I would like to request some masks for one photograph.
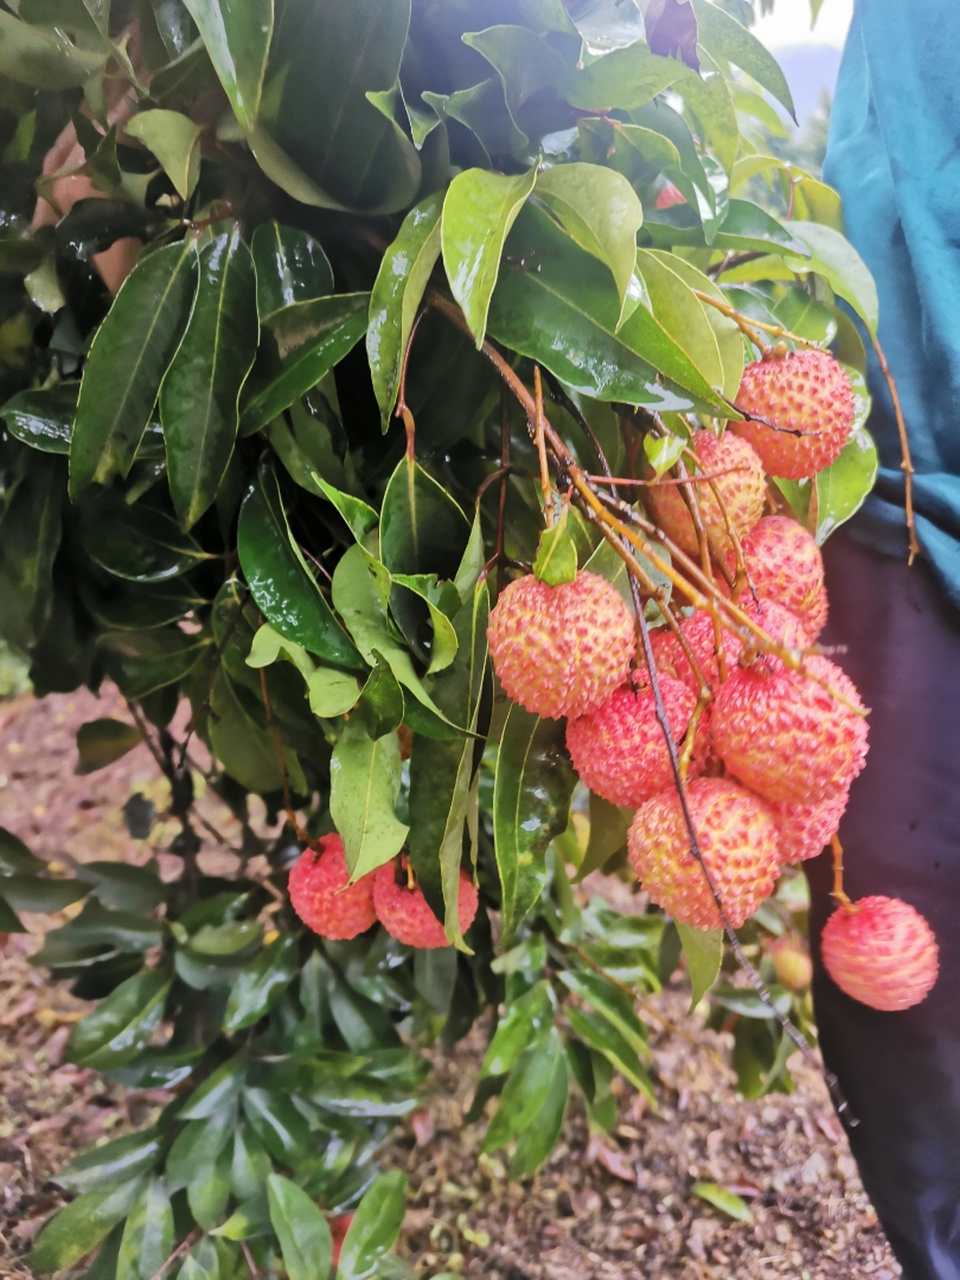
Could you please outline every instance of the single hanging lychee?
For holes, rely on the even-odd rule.
[[[765,421],[732,422],[730,428],[754,447],[768,473],[784,479],[800,479],[814,475],[836,460],[853,432],[855,404],[850,380],[844,369],[829,353],[819,350],[801,350],[782,356],[772,355],[745,367],[735,403],[737,408]]]
[[[373,901],[374,873],[366,874],[351,885],[341,836],[334,833],[321,838],[303,852],[289,873],[288,887],[291,903],[298,917],[314,932],[323,937],[334,940],[350,940],[375,925],[377,917]]]
[[[821,552],[813,537],[792,517],[775,515],[763,517],[742,541],[742,554],[749,582],[758,599],[772,601],[797,616],[811,641],[816,640],[826,621],[828,606]],[[736,570],[736,556],[730,551],[726,564],[732,576]],[[749,592],[745,590],[740,601],[749,600]]]
[[[377,917],[390,934],[404,944],[420,949],[434,949],[450,946],[442,923],[435,915],[419,887],[409,885],[407,857],[402,856],[381,866],[374,874],[373,898]],[[478,907],[478,890],[472,879],[465,871],[461,870],[458,893],[458,916],[461,933],[465,933],[475,918]]]
[[[707,429],[695,433],[692,443],[699,465],[697,469],[688,463],[689,482],[677,483],[675,479],[668,478],[646,489],[645,502],[652,517],[668,537],[689,554],[699,558],[699,546],[696,530],[688,504],[696,496],[707,542],[712,554],[722,559],[732,547],[726,520],[717,497],[718,493],[733,530],[742,539],[762,516],[766,492],[766,481],[760,459],[747,442],[727,432],[719,438]],[[697,474],[705,477],[694,484]]]
[[[597,575],[582,569],[571,582],[551,587],[530,574],[508,584],[491,613],[487,632],[491,657],[497,675],[509,697],[529,711],[551,719],[581,716],[598,707],[627,677],[636,646],[634,620],[616,588]]]
[[[788,802],[768,800],[768,804],[777,826],[781,859],[783,863],[796,863],[818,856],[837,832],[849,798],[849,785],[823,799],[810,802]]]
[[[713,744],[729,772],[766,800],[787,803],[811,803],[842,792],[862,769],[867,749],[867,722],[855,708],[863,707],[855,688],[843,671],[824,657],[814,656],[805,660],[806,675],[771,659],[759,658],[753,667],[737,669],[717,692],[711,724]],[[816,676],[827,688],[809,676]]]
[[[764,953],[771,958],[778,982],[789,990],[795,992],[803,991],[808,988],[812,979],[812,963],[805,943],[795,935],[786,934],[765,944]]]
[[[686,789],[687,801],[702,855],[731,926],[739,928],[774,888],[779,868],[776,826],[764,802],[728,778],[696,778]],[[720,928],[721,920],[703,870],[691,852],[688,832],[677,793],[672,788],[648,800],[636,813],[627,836],[628,857],[642,885],[653,900],[678,921],[702,929]]]
[[[876,895],[863,898],[849,905],[841,905],[828,919],[821,936],[821,954],[827,972],[840,989],[853,999],[880,1011],[901,1011],[920,1003],[928,994],[937,980],[939,948],[934,934],[925,918],[914,908],[902,900]]]
[[[636,807],[649,797],[671,785],[673,775],[670,758],[661,726],[657,719],[653,688],[648,686],[636,693],[629,683],[615,690],[609,699],[595,710],[567,722],[566,743],[575,769],[590,790],[615,805]],[[680,745],[695,704],[695,698],[684,684],[668,675],[662,673],[659,677],[660,692],[674,741]]]

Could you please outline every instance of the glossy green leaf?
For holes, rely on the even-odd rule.
[[[355,677],[347,673],[328,668],[319,668],[308,680],[308,697],[311,710],[316,716],[327,719],[334,718],[345,714],[355,706],[360,696],[361,690]]]
[[[194,1120],[207,1119],[229,1105],[240,1093],[245,1083],[246,1065],[242,1060],[230,1059],[216,1070],[189,1098],[186,1105],[178,1113],[178,1118],[184,1120]]]
[[[590,110],[605,110],[615,108],[630,110],[653,100],[659,94],[684,76],[686,69],[682,63],[653,54],[639,41],[626,48],[618,49],[576,71],[570,71],[561,83],[561,91],[570,105]]]
[[[384,254],[370,298],[366,347],[374,390],[381,412],[383,430],[387,429],[397,396],[402,366],[410,335],[429,279],[440,253],[440,217],[443,205],[443,193],[434,193],[407,214],[395,239]]]
[[[238,530],[238,556],[253,597],[265,616],[279,632],[327,662],[348,667],[362,666],[360,655],[340,625],[318,588],[292,535],[283,510],[276,476],[265,468],[251,487],[241,509]]]
[[[639,199],[628,181],[613,169],[593,164],[574,163],[555,166],[537,177],[536,198],[545,204],[571,238],[583,249],[606,264],[614,277],[620,300],[622,316],[636,262],[636,235],[643,222],[643,210]]]
[[[562,1052],[553,1059],[553,1071],[545,1097],[536,1114],[520,1133],[510,1163],[511,1177],[522,1178],[531,1176],[548,1157],[560,1135],[569,1094],[569,1076],[566,1056]]]
[[[292,935],[283,934],[263,950],[261,954],[241,972],[231,989],[222,1028],[229,1033],[252,1025],[265,1015],[294,978],[297,966],[298,948],[296,940]]]
[[[18,911],[54,913],[77,901],[89,892],[89,886],[76,880],[42,879],[38,876],[17,873],[5,877],[2,881],[2,895],[9,905]]]
[[[723,930],[702,930],[677,922],[676,927],[680,937],[691,986],[691,1011],[697,1005],[716,980],[719,973],[723,952]]]
[[[179,519],[185,529],[193,525],[214,500],[233,450],[239,423],[239,395],[253,362],[257,347],[256,278],[253,260],[236,224],[232,231],[217,237],[201,249],[199,256],[199,284],[187,327],[161,385],[159,398],[160,416],[165,442],[170,493]]]
[[[160,1270],[173,1250],[174,1222],[171,1203],[161,1178],[153,1178],[144,1190],[128,1216],[124,1229],[117,1262],[116,1280],[150,1280]]]
[[[232,1151],[229,1143],[220,1153],[212,1166],[200,1172],[186,1188],[187,1200],[191,1214],[197,1223],[207,1231],[212,1231],[222,1222],[230,1195],[230,1178],[232,1159]],[[217,1255],[213,1253],[212,1258],[216,1259]]]
[[[392,574],[394,587],[391,597],[391,607],[405,634],[410,635],[409,619],[411,615],[406,608],[414,596],[425,605],[432,629],[427,675],[433,675],[446,669],[454,659],[458,648],[457,633],[448,615],[449,609],[448,599],[451,595],[459,608],[459,598],[452,582],[439,583],[436,574]],[[419,637],[410,636],[412,642]],[[424,647],[425,641],[419,647]]]
[[[273,28],[273,0],[183,0],[198,27],[209,55],[239,123],[244,129],[252,126],[259,112],[267,60]]]
[[[79,760],[75,772],[79,774],[91,773],[112,763],[126,754],[142,741],[142,736],[136,726],[111,719],[102,719],[88,722],[80,727],[77,734],[77,744]]]
[[[565,506],[558,522],[553,526],[544,530],[540,536],[537,553],[533,565],[533,571],[538,580],[554,587],[574,580],[578,567],[578,557],[576,544],[568,528],[568,507]]]
[[[369,532],[378,526],[380,514],[365,501],[338,489],[318,476],[315,481],[320,491],[335,507],[358,542],[363,542]]]
[[[737,1221],[752,1221],[752,1213],[744,1200],[738,1195],[714,1183],[697,1181],[692,1188],[693,1195],[720,1210],[729,1217]]]
[[[549,984],[545,981],[540,981],[507,1006],[506,1012],[499,1022],[485,1054],[482,1067],[482,1076],[497,1076],[509,1072],[528,1045],[543,1034],[554,1021],[555,1005]]]
[[[861,318],[872,336],[876,337],[879,306],[876,285],[869,271],[857,252],[845,237],[831,227],[812,222],[795,221],[789,224],[790,231],[809,247],[811,258],[795,260],[784,257],[792,271],[813,271],[823,276],[836,294],[845,299]]]
[[[53,606],[53,576],[54,560],[61,541],[61,509],[63,502],[62,463],[52,456],[34,455],[28,472],[8,489],[0,523],[0,598],[6,606],[3,621],[3,637],[23,652],[32,650],[42,633]]]
[[[115,199],[101,199],[90,197],[77,201],[57,224],[55,231],[55,244],[58,252],[64,256],[85,261],[108,248],[120,239],[131,236],[147,242],[177,226],[161,209],[148,209],[127,200]]]
[[[114,506],[99,502],[84,527],[84,549],[97,564],[117,577],[144,584],[152,584],[177,578],[208,557],[190,535],[183,533],[169,516],[142,503],[131,506],[121,503]]]
[[[332,1245],[330,1231],[324,1216],[307,1194],[293,1182],[277,1174],[271,1174],[266,1181],[271,1223],[279,1239],[285,1268],[290,1280],[312,1280],[327,1275],[331,1265]]]
[[[151,1128],[143,1131],[124,1135],[82,1154],[57,1172],[55,1181],[70,1191],[79,1194],[133,1180],[152,1169],[158,1160],[161,1150],[161,1140],[156,1130]]]
[[[253,235],[251,246],[257,277],[257,298],[260,321],[263,325],[284,308],[300,303],[312,301],[333,293],[334,285],[333,271],[320,243],[304,231],[274,221],[259,224]]]
[[[247,1088],[242,1095],[243,1112],[273,1158],[294,1166],[303,1158],[303,1140],[307,1137],[303,1116],[285,1094],[260,1088]]]
[[[607,1019],[593,1011],[576,1008],[570,1004],[566,1004],[563,1011],[574,1032],[587,1044],[605,1059],[655,1105],[656,1100],[651,1081],[637,1053],[614,1026]]]
[[[521,208],[534,188],[538,171],[534,167],[524,174],[511,177],[473,168],[456,176],[447,191],[441,221],[441,242],[444,265],[453,296],[460,305],[478,347],[483,344],[491,298],[497,281],[504,242]]]
[[[252,379],[243,411],[242,430],[245,435],[259,429],[319,383],[352,349],[363,335],[366,327],[369,298],[367,293],[351,293],[296,303],[273,313],[269,323],[270,337],[265,337],[265,343],[274,342],[277,354],[275,373]]]
[[[635,1053],[646,1056],[647,1052],[646,1032],[637,1015],[632,1001],[610,981],[601,975],[583,970],[569,969],[559,975],[564,984],[610,1023],[618,1032]]]
[[[125,910],[109,909],[92,896],[85,904],[82,911],[57,932],[57,939],[81,947],[104,944],[123,952],[142,952],[160,944],[164,938],[164,927],[160,922],[148,916]]]
[[[384,494],[380,519],[380,552],[383,563],[390,572],[404,574],[433,573],[451,579],[455,574],[470,535],[470,524],[456,501],[413,459],[405,455],[391,477]]]
[[[782,70],[774,57],[760,41],[727,12],[705,0],[692,0],[698,27],[698,40],[711,55],[726,59],[746,72],[781,103],[795,119],[796,113],[789,86]]]
[[[9,433],[16,439],[42,452],[69,454],[80,383],[66,382],[49,388],[22,391],[6,402],[0,412]]]
[[[267,1177],[272,1171],[272,1163],[265,1149],[248,1123],[243,1122],[237,1126],[234,1136],[231,1175],[231,1187],[233,1195],[241,1203],[262,1192]]]
[[[180,196],[185,202],[195,189],[200,173],[200,156],[199,139],[203,128],[181,113],[163,109],[154,109],[138,113],[126,125],[124,132],[139,139],[154,154]]]
[[[394,733],[373,740],[361,718],[351,716],[332,755],[330,767],[331,778],[330,811],[335,826],[343,840],[350,876],[355,879],[387,862],[399,852],[405,842],[409,828],[397,818],[395,810],[400,788],[400,759],[398,739]]]
[[[867,431],[862,426],[853,432],[842,452],[835,462],[816,476],[817,508],[816,531],[815,535],[818,545],[822,545],[831,534],[858,511],[873,487],[878,469],[878,458],[875,443]]]
[[[74,1027],[68,1046],[70,1060],[81,1066],[88,1066],[101,1070],[129,1062],[149,1041],[161,1022],[170,985],[170,977],[162,969],[145,971],[125,981],[100,1003],[95,1011]]]
[[[151,416],[163,376],[182,336],[197,282],[197,253],[191,242],[185,241],[158,250],[141,258],[123,285],[95,337],[84,369],[70,450],[70,492],[74,496],[91,483],[105,484],[115,475],[127,476]]]
[[[213,1166],[231,1138],[237,1121],[237,1106],[234,1100],[218,1110],[208,1119],[190,1122],[180,1131],[168,1152],[165,1167],[165,1180],[167,1189],[171,1194],[186,1187]]]
[[[143,1185],[141,1180],[132,1178],[118,1187],[100,1189],[88,1192],[61,1209],[44,1225],[29,1256],[29,1264],[33,1273],[43,1273],[65,1269],[78,1261],[104,1239],[113,1227],[126,1216],[140,1195]]]
[[[342,1280],[361,1280],[374,1274],[380,1260],[398,1240],[405,1212],[407,1180],[402,1172],[397,1170],[379,1176],[361,1199],[343,1242],[338,1268]]]
[[[563,1059],[563,1049],[557,1029],[552,1025],[544,1035],[532,1044],[522,1055],[512,1070],[504,1087],[497,1110],[487,1130],[482,1146],[483,1151],[495,1150],[524,1131],[534,1120],[550,1094],[558,1059]]]
[[[29,26],[6,11],[0,11],[0,72],[17,82],[49,92],[79,87],[103,69],[107,55],[102,49],[94,51],[76,46],[61,32]]]
[[[546,849],[552,839],[566,830],[575,775],[563,750],[563,731],[560,725],[531,714],[511,704],[503,728],[497,760],[493,805],[495,850],[502,891],[501,922],[506,943],[538,899],[546,881]]]
[[[682,81],[674,86],[682,95],[687,105],[699,122],[702,133],[726,172],[730,172],[737,158],[740,142],[739,127],[734,106],[726,79],[718,73],[704,80],[695,72],[685,68]]]
[[[77,877],[93,886],[93,894],[103,905],[134,911],[149,911],[165,899],[166,889],[156,872],[150,868],[105,861],[94,861],[78,864]]]

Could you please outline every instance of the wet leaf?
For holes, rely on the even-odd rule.
[[[156,969],[143,972],[125,981],[100,1003],[96,1010],[75,1026],[70,1038],[68,1050],[70,1060],[81,1066],[89,1066],[100,1070],[130,1062],[149,1041],[162,1020],[166,999],[170,986],[170,977],[163,970]]]
[[[273,0],[184,0],[185,5],[199,28],[202,38],[238,121],[243,129],[252,126],[259,112],[264,77],[273,27]]]
[[[320,243],[304,231],[274,221],[259,224],[254,232],[251,247],[257,274],[257,298],[260,321],[263,325],[284,308],[317,299],[333,293],[334,285],[333,271]]]
[[[400,760],[398,740],[395,734],[387,734],[375,740],[370,737],[360,717],[350,717],[330,760],[331,782],[330,811],[335,827],[343,839],[347,862],[353,880],[377,868],[399,853],[410,829],[397,818],[395,810],[400,788]]]
[[[343,1280],[360,1280],[374,1273],[378,1262],[398,1240],[405,1212],[407,1180],[402,1172],[394,1171],[380,1175],[364,1195],[357,1208],[342,1245],[338,1268]]]
[[[331,1235],[325,1217],[305,1192],[293,1182],[277,1174],[271,1174],[266,1181],[271,1223],[279,1239],[285,1268],[290,1280],[311,1280],[326,1275],[330,1268],[332,1249]]]

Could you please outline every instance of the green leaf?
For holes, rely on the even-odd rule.
[[[43,31],[34,26],[29,26],[6,11],[0,11],[0,72],[15,81],[47,92],[67,90],[81,86],[103,69],[107,56],[104,51],[79,48],[56,30]]]
[[[556,586],[573,581],[576,576],[578,565],[577,547],[569,531],[567,523],[568,507],[564,506],[560,519],[553,527],[545,529],[540,536],[537,553],[533,566],[533,571],[538,580],[552,586]]]
[[[567,1019],[575,1033],[587,1044],[594,1049],[656,1106],[656,1099],[650,1079],[637,1054],[620,1033],[607,1019],[592,1011],[584,1011],[566,1003],[564,1010]]]
[[[627,179],[612,169],[593,164],[574,163],[555,166],[537,177],[536,198],[545,204],[569,236],[583,249],[608,266],[616,283],[621,305],[621,320],[636,262],[636,235],[643,222],[643,211],[638,197]]]
[[[80,775],[91,773],[116,761],[142,742],[142,736],[136,726],[111,719],[98,719],[82,725],[77,733],[77,744],[79,759],[75,772]]]
[[[155,1129],[151,1128],[141,1132],[127,1134],[84,1153],[56,1173],[55,1181],[71,1192],[82,1193],[134,1180],[154,1167],[162,1149],[160,1137]]]
[[[410,829],[397,818],[395,810],[400,788],[400,764],[399,743],[395,734],[388,734],[375,740],[371,739],[361,718],[351,716],[332,755],[330,767],[331,780],[330,809],[332,820],[343,841],[351,878],[356,879],[387,862],[400,852]]]
[[[720,363],[721,377],[717,387],[727,401],[733,400],[739,390],[744,364],[744,344],[742,334],[736,323],[715,307],[697,298],[698,303],[713,334]],[[648,270],[652,261],[668,270],[692,291],[708,295],[723,305],[728,301],[714,282],[678,254],[653,250],[646,253],[643,258]],[[678,342],[687,349],[686,344],[690,339],[676,334]],[[701,328],[701,348],[707,348],[708,341]],[[678,289],[674,296],[674,306],[683,290]],[[735,411],[728,407],[725,411],[726,416],[733,416]],[[643,277],[650,287],[649,275]],[[663,319],[662,308],[659,318]]]
[[[726,59],[746,72],[781,103],[796,120],[796,113],[789,85],[777,61],[764,45],[732,16],[705,0],[692,0],[697,20],[698,40],[711,55]]]
[[[362,666],[360,655],[343,630],[310,574],[302,554],[294,541],[282,507],[279,488],[274,472],[265,467],[251,487],[241,509],[238,530],[238,553],[243,572],[258,607],[278,631],[325,661],[351,668]]]
[[[153,1178],[143,1192],[127,1218],[117,1261],[116,1280],[149,1280],[160,1270],[173,1250],[174,1222],[171,1203],[161,1178]]]
[[[104,905],[135,911],[149,911],[163,901],[166,895],[166,889],[156,872],[148,868],[103,861],[79,863],[77,870],[77,877],[93,885],[93,893]]]
[[[200,173],[200,154],[199,139],[204,127],[196,124],[187,116],[175,111],[155,109],[137,113],[125,126],[126,133],[139,139],[156,157],[182,199],[186,201],[195,189]]]
[[[103,943],[122,952],[142,952],[161,943],[164,937],[164,928],[161,923],[147,916],[128,911],[107,909],[97,899],[92,898],[86,902],[82,911],[57,933],[57,939],[81,948]]]
[[[211,642],[202,636],[198,639],[174,628],[145,630],[139,632],[127,631],[101,633],[100,642],[106,652],[106,662],[112,677],[126,699],[140,700],[159,689],[179,682],[191,671]]]
[[[676,924],[687,965],[691,988],[691,1012],[713,985],[719,974],[723,951],[723,930],[702,930],[677,922]]]
[[[569,1094],[569,1077],[566,1055],[561,1052],[553,1060],[553,1073],[544,1099],[536,1114],[519,1135],[516,1147],[510,1162],[511,1177],[520,1179],[531,1176],[549,1155],[560,1135]]]
[[[6,877],[1,881],[3,898],[17,911],[55,913],[83,897],[90,889],[76,880],[52,880],[24,874],[14,874]]]
[[[223,1030],[230,1033],[252,1025],[265,1015],[294,978],[297,967],[298,946],[295,937],[285,933],[263,950],[260,956],[242,971],[232,986],[223,1022]]]
[[[215,1241],[208,1236],[202,1236],[190,1251],[177,1275],[177,1280],[221,1280],[219,1256],[217,1252]]]
[[[68,1048],[70,1059],[78,1065],[103,1070],[131,1061],[148,1042],[161,1023],[171,982],[169,975],[160,969],[146,970],[125,981],[101,1002],[96,1010],[75,1026],[71,1035]]]
[[[126,1216],[140,1195],[143,1185],[141,1179],[132,1178],[118,1187],[95,1190],[81,1196],[60,1210],[44,1225],[29,1256],[29,1265],[34,1272],[43,1273],[65,1269],[78,1261],[108,1235],[112,1227]]]
[[[236,1199],[242,1203],[261,1193],[267,1177],[272,1171],[272,1163],[268,1154],[250,1126],[245,1121],[236,1127],[234,1137],[231,1176],[231,1190]]]
[[[648,1052],[645,1028],[638,1018],[632,1001],[610,981],[596,973],[573,969],[562,972],[559,976],[562,982],[611,1024],[635,1053],[645,1056]]]
[[[432,675],[446,669],[454,659],[458,648],[457,633],[443,607],[449,608],[444,597],[451,593],[458,606],[460,602],[453,583],[447,582],[440,585],[435,574],[424,574],[412,575],[396,573],[393,577],[394,589],[391,595],[392,608],[404,632],[413,644],[417,637],[412,633],[409,624],[410,614],[403,606],[409,601],[406,592],[411,593],[426,605],[432,630],[427,675]]]
[[[188,1186],[206,1171],[211,1170],[230,1139],[237,1121],[237,1108],[235,1100],[220,1109],[207,1120],[189,1122],[178,1135],[168,1153],[165,1168],[165,1178],[167,1189],[171,1194]]]
[[[809,247],[811,257],[796,259],[784,254],[784,260],[792,272],[813,271],[823,276],[836,294],[845,299],[862,319],[872,337],[876,337],[879,307],[876,285],[872,276],[855,249],[844,236],[831,227],[812,222],[797,221],[789,224],[791,233]]]
[[[696,73],[685,68],[682,82],[674,86],[682,95],[699,122],[702,134],[727,173],[731,171],[738,154],[740,143],[740,133],[735,109],[725,77],[718,73],[704,80]]]
[[[0,897],[0,934],[15,933],[24,933],[28,932],[27,928],[23,925],[17,915],[4,899]]]
[[[45,389],[24,390],[6,402],[0,412],[8,431],[14,438],[39,451],[67,455],[69,451],[77,405],[79,382],[67,382]]]
[[[239,123],[245,129],[252,126],[259,112],[267,60],[273,29],[273,0],[184,0],[185,5],[196,23],[209,55]]]
[[[378,658],[376,664],[362,690],[366,727],[370,738],[377,740],[386,734],[395,734],[403,719],[405,702],[402,689],[387,664]]]
[[[878,459],[876,447],[872,438],[865,428],[861,427],[854,431],[840,455],[835,462],[816,476],[817,507],[816,540],[819,546],[842,524],[851,518],[860,508],[873,487],[878,469]]]
[[[30,469],[8,488],[0,526],[0,600],[4,601],[3,633],[6,640],[24,652],[32,650],[42,634],[54,604],[53,583],[54,560],[61,541],[61,507],[63,503],[62,464],[50,456],[32,455]]]
[[[652,53],[639,41],[626,48],[617,49],[579,69],[568,72],[560,87],[561,93],[572,106],[590,110],[605,110],[615,108],[630,110],[641,106],[684,77],[686,69],[681,63]]]
[[[653,469],[655,478],[659,479],[679,461],[689,442],[681,436],[668,435],[657,437],[646,435],[643,439],[644,454]]]
[[[527,26],[503,24],[492,26],[482,31],[463,34],[461,38],[464,44],[480,53],[496,71],[503,87],[504,99],[512,120],[517,124],[518,114],[526,102],[556,83],[566,68],[563,56]]]
[[[211,716],[208,726],[210,746],[226,771],[242,785],[259,794],[281,790],[283,781],[275,738],[271,730],[252,715],[237,686],[221,669],[217,674],[210,697]],[[303,792],[303,775],[295,754],[284,745],[284,756],[293,787]],[[257,703],[258,712],[263,705]]]
[[[552,1025],[543,1037],[534,1042],[521,1056],[511,1071],[503,1090],[497,1110],[488,1128],[481,1149],[486,1152],[497,1149],[524,1131],[533,1122],[549,1096],[555,1073],[557,1060],[564,1057],[558,1030]]]
[[[319,668],[308,680],[308,697],[311,711],[318,717],[329,719],[344,715],[356,705],[361,693],[360,687],[355,677],[347,673],[328,668]]]
[[[43,870],[46,864],[31,853],[26,844],[6,828],[0,827],[0,877],[19,873],[29,873]]]
[[[222,1109],[228,1107],[239,1095],[245,1083],[246,1075],[246,1063],[237,1059],[230,1059],[216,1070],[190,1097],[186,1105],[178,1114],[178,1120],[196,1120],[207,1119],[215,1115]]]
[[[459,505],[415,460],[405,455],[393,473],[384,494],[380,519],[380,552],[383,563],[390,572],[404,574],[433,573],[445,578],[454,578],[470,534],[470,524]]]
[[[566,830],[575,775],[563,750],[563,726],[527,712],[517,705],[510,705],[503,728],[497,760],[493,804],[495,850],[502,890],[501,918],[504,942],[508,946],[517,928],[539,898],[546,880],[546,849],[552,839]]]
[[[90,483],[106,484],[114,475],[127,476],[150,419],[162,379],[183,331],[197,279],[197,254],[191,241],[170,245],[142,257],[127,278],[95,336],[84,369],[70,451],[70,493],[75,496]]]
[[[285,1268],[290,1280],[316,1280],[327,1275],[331,1265],[332,1245],[330,1231],[324,1216],[307,1194],[293,1182],[277,1174],[271,1174],[266,1181],[271,1223],[279,1239]]]
[[[242,1095],[243,1110],[251,1125],[269,1152],[276,1159],[294,1168],[303,1158],[303,1141],[305,1137],[309,1140],[303,1115],[286,1095],[259,1088],[247,1088]]]
[[[693,1194],[721,1211],[731,1218],[738,1221],[752,1221],[752,1213],[744,1200],[738,1195],[714,1183],[697,1181],[692,1188]]]
[[[479,349],[485,336],[490,303],[497,280],[504,242],[521,208],[534,188],[538,171],[535,166],[526,173],[512,177],[472,168],[456,176],[448,189],[444,202],[441,223],[441,237],[443,260],[452,293],[459,304]]]
[[[439,192],[429,196],[407,214],[395,239],[384,254],[370,298],[366,345],[374,391],[381,411],[382,427],[386,431],[396,402],[402,365],[411,332],[429,279],[440,253],[440,217],[443,205],[443,193]]]
[[[507,1006],[506,1012],[499,1022],[485,1054],[481,1073],[482,1077],[502,1075],[510,1071],[528,1045],[541,1036],[554,1021],[555,1004],[549,984],[545,981],[540,981]]]
[[[261,324],[266,324],[280,311],[295,304],[312,301],[333,293],[334,285],[333,271],[320,243],[303,230],[272,221],[259,224],[253,235],[251,248],[256,269],[258,311]]]
[[[349,293],[295,303],[274,313],[269,320],[267,343],[276,345],[275,373],[252,380],[243,411],[242,430],[245,436],[257,430],[286,409],[312,388],[349,353],[365,332],[370,295],[364,293]]]
[[[95,513],[85,523],[83,541],[85,550],[100,567],[119,578],[145,584],[153,584],[179,577],[208,557],[193,538],[179,530],[175,522],[162,512],[153,510],[142,503],[131,506],[121,502],[114,505],[99,501]]]
[[[361,1199],[343,1242],[338,1266],[339,1276],[344,1280],[361,1280],[375,1273],[379,1261],[394,1245],[399,1237],[405,1211],[407,1180],[402,1172],[395,1171],[379,1176]]]
[[[213,502],[233,451],[239,420],[239,394],[256,355],[258,328],[256,309],[256,277],[252,258],[236,224],[231,232],[214,238],[199,253],[199,284],[188,324],[160,388],[160,416],[164,434],[171,498],[183,528],[190,528]]]
[[[367,503],[352,495],[339,490],[317,475],[316,484],[321,492],[335,507],[358,542],[363,542],[369,532],[378,526],[380,518],[379,513]]]

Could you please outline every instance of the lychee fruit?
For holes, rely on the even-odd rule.
[[[915,908],[900,899],[874,895],[840,907],[829,917],[821,936],[821,953],[827,973],[848,996],[872,1008],[883,1011],[901,1011],[921,1002],[934,986],[938,973],[938,944],[929,923]]]
[[[636,646],[634,620],[616,588],[597,575],[582,569],[571,582],[551,587],[530,574],[508,584],[491,613],[487,635],[494,668],[509,697],[531,712],[550,719],[581,716],[597,708],[626,679]]]
[[[712,614],[704,609],[698,609],[680,621],[680,630],[684,640],[707,681],[714,687],[719,683],[720,675],[716,652],[716,635]],[[651,633],[657,667],[681,680],[696,694],[698,690],[698,681],[679,639],[672,630],[666,629]],[[721,645],[727,673],[735,668],[742,648],[742,641],[736,633],[721,625]]]
[[[404,944],[420,949],[434,949],[450,946],[443,924],[435,915],[419,887],[409,885],[406,858],[402,856],[381,866],[374,874],[373,898],[377,917],[390,934]],[[458,916],[461,933],[465,933],[475,918],[478,907],[478,890],[471,877],[461,868],[458,895]]]
[[[779,862],[776,827],[765,803],[728,778],[696,778],[686,789],[687,800],[702,856],[731,926],[739,928],[771,892],[778,876]],[[689,837],[678,796],[672,788],[648,800],[636,813],[627,836],[628,858],[649,897],[679,922],[703,929],[719,928],[722,922],[702,868],[691,853]]]
[[[760,459],[746,441],[728,432],[719,438],[708,430],[699,430],[693,437],[693,449],[698,459],[698,471],[687,465],[692,482],[679,484],[671,480],[664,480],[646,489],[646,504],[653,518],[668,537],[689,554],[699,558],[699,542],[688,504],[696,498],[708,545],[713,556],[722,558],[732,547],[726,521],[717,498],[718,493],[734,531],[742,539],[762,516],[766,492],[766,481]],[[697,473],[705,477],[696,484],[692,483]]]
[[[658,193],[655,202],[655,208],[658,210],[664,210],[679,204],[684,204],[688,202],[683,194],[674,184],[667,182]]]
[[[321,838],[303,852],[289,873],[288,887],[291,903],[298,917],[313,931],[322,937],[334,940],[348,940],[356,937],[376,923],[377,916],[374,907],[374,873],[367,873],[351,885],[342,839],[338,834],[330,834]]]
[[[867,749],[867,725],[864,716],[853,709],[863,707],[856,690],[846,674],[824,657],[815,656],[805,659],[806,675],[763,657],[750,668],[737,669],[717,692],[711,726],[713,745],[729,772],[765,799],[787,803],[813,803],[843,791],[862,769]],[[809,677],[816,676],[826,687]]]
[[[816,640],[826,621],[828,606],[821,552],[812,535],[791,517],[774,515],[762,518],[742,541],[743,559],[749,581],[757,598],[774,602],[793,613],[801,622],[810,640]],[[735,554],[731,551],[726,564],[732,576],[736,570]]]
[[[845,787],[821,800],[809,802],[787,802],[768,800],[768,804],[778,828],[781,859],[783,863],[796,863],[818,856],[836,833],[849,800],[849,787]]]
[[[596,710],[567,722],[566,744],[576,771],[591,791],[615,805],[636,807],[651,796],[671,785],[673,775],[670,758],[661,726],[657,719],[653,688],[647,687],[636,692],[629,683],[620,687]],[[666,674],[658,676],[660,691],[673,738],[678,745],[682,740],[695,704],[695,698],[686,685]]]
[[[764,949],[766,955],[771,958],[778,982],[789,991],[798,992],[806,990],[809,986],[812,979],[812,963],[806,946],[797,936],[786,934],[767,943]]]
[[[832,463],[845,447],[854,426],[855,404],[850,380],[844,369],[828,352],[817,350],[801,350],[780,357],[772,355],[745,367],[735,403],[737,408],[764,420],[730,423],[732,431],[752,444],[768,474],[794,480],[812,476]]]

